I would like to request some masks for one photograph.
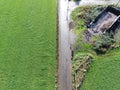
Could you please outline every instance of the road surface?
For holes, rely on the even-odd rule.
[[[59,79],[59,90],[72,90],[71,87],[72,89],[71,69],[71,57],[70,42],[70,32],[68,24],[68,1],[66,0],[59,0],[59,8],[58,6],[59,10],[58,8],[59,12],[59,77],[58,75]]]

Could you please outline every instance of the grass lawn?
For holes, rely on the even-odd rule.
[[[81,88],[81,90],[119,90],[120,88],[120,84],[119,86],[120,80],[120,55],[119,57],[120,53],[120,50],[114,50],[116,51],[112,51],[112,52],[107,54],[103,56],[97,56],[96,59],[91,66],[89,71],[87,73],[85,79]]]
[[[0,12],[0,90],[54,90],[55,84],[55,79],[56,59],[56,0],[0,0],[0,7],[1,5]]]

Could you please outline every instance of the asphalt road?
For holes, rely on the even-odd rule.
[[[59,0],[59,90],[72,90],[71,71],[71,57],[70,42],[70,33],[68,23],[68,1],[66,0]]]

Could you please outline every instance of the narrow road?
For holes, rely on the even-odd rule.
[[[58,8],[59,12],[58,11],[59,15],[59,75],[58,77],[59,81],[58,79],[59,83],[59,90],[72,90],[71,71],[71,57],[70,42],[70,33],[68,23],[68,0],[59,0],[59,8],[58,6],[59,10]]]

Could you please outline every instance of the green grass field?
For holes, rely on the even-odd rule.
[[[90,68],[90,69],[87,73],[85,79],[81,88],[81,90],[119,90],[120,88],[120,55],[119,57],[120,53],[120,50],[115,50],[113,51],[108,53],[108,54],[101,56],[97,56],[94,61]]]
[[[56,59],[56,0],[0,0],[0,7],[1,5],[0,12],[0,90],[54,90],[55,84],[55,79]]]

